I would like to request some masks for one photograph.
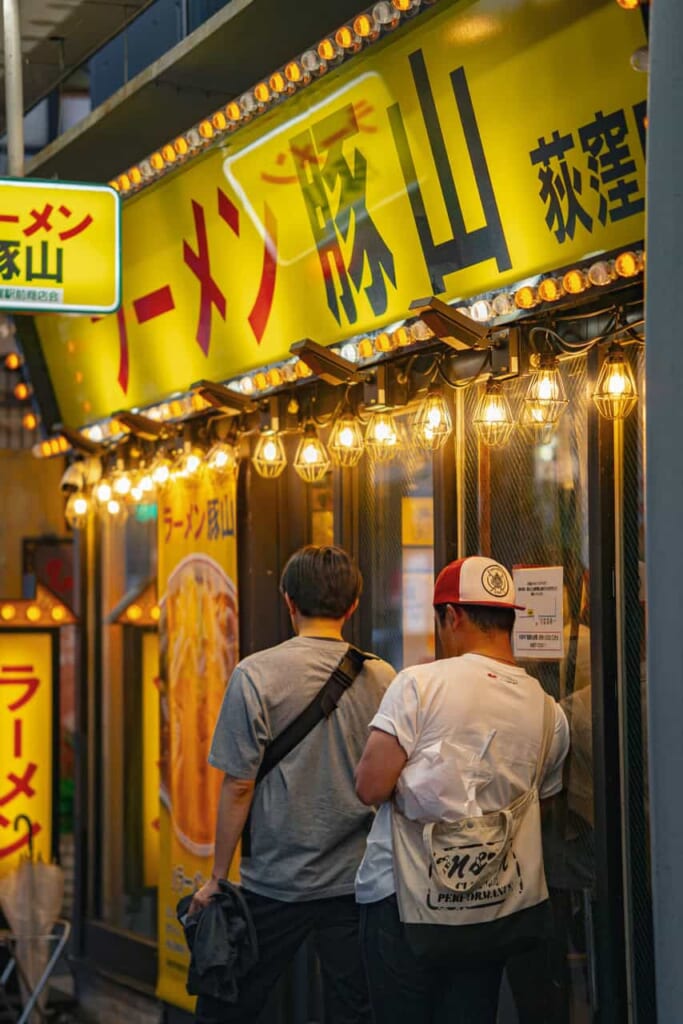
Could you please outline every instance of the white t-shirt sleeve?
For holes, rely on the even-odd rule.
[[[396,738],[408,757],[413,753],[418,735],[419,729],[420,703],[416,680],[408,671],[404,670],[397,675],[384,694],[379,709],[370,723],[370,727],[388,733]]]
[[[555,725],[553,738],[539,791],[540,798],[547,798],[555,795],[560,792],[563,786],[563,765],[569,750],[570,737],[569,728],[566,716],[560,705],[556,703],[555,708]]]

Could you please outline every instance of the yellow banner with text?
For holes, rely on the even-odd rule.
[[[151,405],[203,378],[224,381],[287,356],[291,344],[307,336],[327,345],[404,320],[414,299],[434,294],[455,302],[640,241],[644,233],[644,170],[646,77],[631,70],[629,58],[645,41],[642,19],[628,15],[610,0],[462,0],[443,3],[238,131],[224,143],[124,204],[124,302],[116,315],[101,318],[39,317],[39,333],[64,422],[77,426],[103,419],[117,409]]]
[[[222,774],[207,764],[210,742],[228,679],[238,659],[237,559],[235,513],[236,484],[232,477],[220,486],[203,478],[198,484],[177,479],[159,500],[158,585],[162,597],[159,636],[159,670],[161,693],[161,756],[159,894],[159,961],[158,996],[175,1005],[190,1008],[194,1000],[185,991],[189,958],[181,926],[176,917],[177,900],[196,889],[211,873],[215,824]]]
[[[18,816],[26,814],[32,826],[34,858],[40,855],[47,864],[52,858],[53,685],[52,660],[52,636],[47,633],[10,632],[2,630],[0,634],[0,749],[2,756],[0,775],[0,877],[13,869],[29,852],[29,830],[25,823],[16,821]]]

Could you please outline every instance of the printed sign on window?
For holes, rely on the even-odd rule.
[[[564,655],[563,616],[563,566],[550,567],[514,568],[513,573],[517,603],[525,608],[517,612],[513,635],[513,648],[515,657],[523,659],[552,660],[562,660]]]

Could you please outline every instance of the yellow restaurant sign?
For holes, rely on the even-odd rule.
[[[49,863],[52,856],[52,739],[53,717],[52,638],[50,633],[4,632],[0,633],[0,750],[2,754],[0,774],[0,877],[16,867],[21,857],[28,855],[29,831],[17,822],[17,830],[13,827],[19,815],[27,815],[32,824],[34,854]]]
[[[39,317],[39,332],[64,423],[78,426],[100,420],[119,408],[148,406],[202,378],[222,381],[288,356],[290,344],[307,336],[327,345],[404,320],[412,300],[432,294],[456,302],[641,240],[644,232],[645,77],[631,70],[629,56],[645,42],[642,19],[627,15],[611,0],[446,0],[441,4],[227,139],[226,143],[127,202],[124,211],[124,302],[116,315],[104,318]]]
[[[119,307],[121,294],[120,251],[120,197],[110,186],[16,179],[0,179],[0,308],[15,311],[90,312],[111,313]]]

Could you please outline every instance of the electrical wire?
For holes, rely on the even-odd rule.
[[[491,359],[491,350],[487,348],[480,366],[472,376],[461,381],[454,380],[445,372],[441,361],[437,361],[436,372],[447,385],[456,390],[467,388],[475,384]]]

